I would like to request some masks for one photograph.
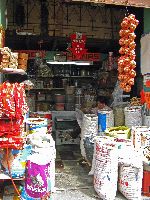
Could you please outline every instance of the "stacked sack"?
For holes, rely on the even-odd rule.
[[[144,126],[134,126],[136,127],[132,127],[131,135],[131,139],[134,146],[137,151],[142,150],[143,154],[143,161],[148,164],[149,164],[150,160],[150,127]]]
[[[142,166],[141,164],[141,168],[137,168],[129,165],[121,165],[119,168],[119,172],[118,187],[119,191],[128,199],[133,200],[141,200],[141,193],[142,185],[143,171]]]
[[[97,135],[97,131],[98,117],[96,115],[92,114],[84,114],[83,119],[81,131],[81,138],[80,142],[81,156],[82,154],[83,158],[87,158],[86,152],[87,142],[88,140],[91,143],[93,143],[94,140],[93,140],[96,135]],[[94,149],[94,144],[93,147]],[[92,155],[92,152],[91,153]]]
[[[142,179],[143,175],[142,156],[142,152],[135,149],[130,139],[120,139],[111,137],[103,136],[96,136],[95,139],[93,159],[92,164],[92,168],[89,174],[92,175],[94,174],[94,187],[100,198],[108,200],[111,199],[115,199],[117,188],[117,180],[118,182],[118,189],[126,198],[131,200],[135,199],[139,200],[141,197]],[[118,165],[119,167],[119,180],[118,177]],[[127,173],[131,173],[131,176]],[[108,194],[108,191],[112,192]]]
[[[125,115],[125,126],[130,127],[128,128],[132,128],[132,126],[142,126],[142,107],[140,106],[132,106],[128,107],[125,107],[124,111]]]
[[[118,162],[117,147],[115,143],[113,141],[101,138],[102,137],[98,137],[95,139],[96,145],[95,165],[94,174],[94,187],[96,192],[98,193],[99,197],[103,199],[104,200],[114,200],[116,195],[117,189],[118,169]]]

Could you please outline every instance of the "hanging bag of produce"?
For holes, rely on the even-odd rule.
[[[39,154],[33,154],[33,155],[28,157],[27,166],[26,176],[25,183],[25,191],[28,196],[36,199],[44,197],[47,193],[51,192],[49,190],[49,165],[50,165],[47,159],[46,160],[44,155],[44,157],[39,159]]]

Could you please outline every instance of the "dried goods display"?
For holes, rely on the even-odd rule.
[[[135,54],[135,50],[136,44],[134,40],[135,40],[136,36],[134,32],[139,22],[135,17],[135,15],[131,14],[129,16],[124,18],[121,24],[121,29],[119,33],[119,34],[121,38],[119,41],[119,43],[121,46],[119,52],[121,55],[119,59],[118,60],[118,74],[119,72],[118,78],[120,81],[120,87],[126,92],[130,92],[131,90],[131,88],[134,84],[134,79],[136,75],[135,69],[136,65],[135,59],[136,55]]]
[[[24,138],[22,137],[23,127],[23,122],[24,116],[28,111],[28,107],[25,100],[26,97],[25,92],[25,85],[22,83],[13,83],[13,84],[6,82],[4,82],[0,87],[0,125],[1,129],[0,136],[0,147],[2,148],[6,148],[21,149],[24,142]]]

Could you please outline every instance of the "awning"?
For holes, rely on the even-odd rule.
[[[109,4],[119,5],[128,6],[139,7],[150,8],[150,0],[73,0],[71,1],[82,2],[87,2],[94,3]]]

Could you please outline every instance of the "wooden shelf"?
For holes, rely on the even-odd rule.
[[[29,89],[32,90],[63,90],[65,88],[32,88],[34,89]]]
[[[20,69],[6,68],[2,68],[4,69],[0,69],[1,74],[2,73],[9,74],[15,74],[26,75],[27,74],[24,70]]]

